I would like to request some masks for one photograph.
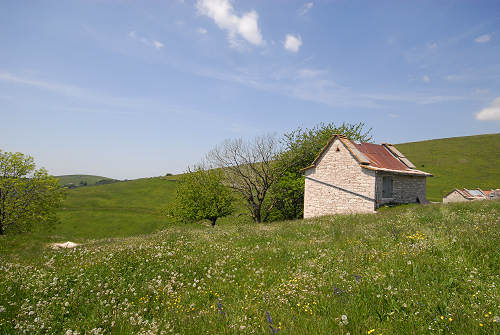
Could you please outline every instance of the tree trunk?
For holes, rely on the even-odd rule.
[[[216,222],[217,218],[215,217],[216,218],[211,218],[211,223],[212,227],[215,227]]]
[[[256,223],[260,223],[261,221],[261,207],[257,205],[258,206],[254,206],[253,211],[253,216],[254,220]]]

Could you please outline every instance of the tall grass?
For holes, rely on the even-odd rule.
[[[137,237],[90,240],[75,249],[54,251],[43,246],[36,255],[25,255],[16,242],[17,237],[0,238],[0,333],[125,334],[273,334],[318,334],[500,334],[500,202],[485,202],[452,205],[410,206],[389,209],[373,215],[338,216],[269,224],[240,225],[236,222],[211,228],[203,225],[176,225],[156,234]]]

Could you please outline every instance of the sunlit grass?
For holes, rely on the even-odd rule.
[[[159,233],[137,237],[82,241],[84,245],[75,249],[54,251],[40,244],[39,253],[23,254],[23,246],[14,241],[23,237],[1,237],[0,243],[0,333],[125,334],[135,333],[212,334],[222,333],[269,334],[278,329],[280,334],[443,334],[494,334],[499,332],[500,298],[500,226],[500,203],[491,201],[456,205],[408,206],[390,209],[374,215],[337,216],[260,225],[231,223],[212,228],[207,225],[173,225]]]

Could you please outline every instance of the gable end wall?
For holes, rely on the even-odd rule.
[[[456,190],[453,191],[453,192],[443,198],[443,203],[462,202],[471,201],[462,195]]]
[[[336,186],[365,196],[374,200],[375,194],[375,171],[361,168],[357,160],[337,137],[330,145],[317,162],[315,167],[305,171],[304,218],[335,214],[360,213],[374,213],[375,201],[367,199],[335,188],[324,184],[324,183]],[[322,183],[309,179],[310,178],[321,181]]]

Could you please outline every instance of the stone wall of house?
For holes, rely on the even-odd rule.
[[[443,203],[460,202],[464,202],[469,200],[465,198],[456,190],[453,191],[453,192],[444,197],[443,198]]]
[[[380,205],[387,203],[417,203],[417,196],[422,203],[426,201],[426,176],[417,176],[393,174],[384,172],[377,171],[376,178],[376,195],[377,203]],[[392,176],[392,182],[393,194],[392,198],[383,198],[383,176]]]
[[[375,171],[373,171],[361,168],[358,162],[343,143],[337,138],[330,145],[321,158],[316,164],[316,167],[305,171],[304,218],[333,214],[374,212],[375,206],[374,198],[375,196]],[[345,190],[341,190],[335,187],[343,188]]]

